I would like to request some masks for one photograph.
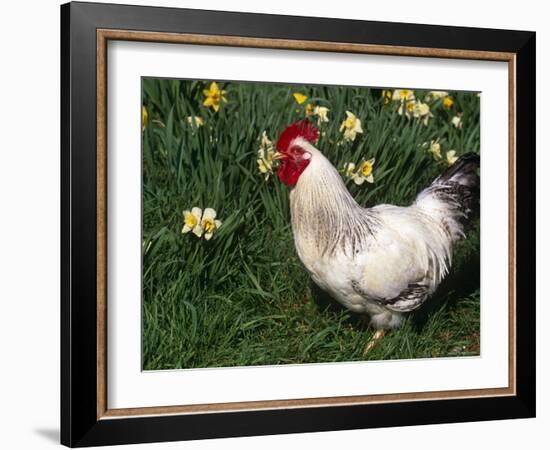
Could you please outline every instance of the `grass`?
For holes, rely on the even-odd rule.
[[[454,104],[449,111],[438,100],[430,104],[434,116],[425,127],[420,121],[397,114],[397,102],[385,106],[379,89],[348,87],[304,86],[241,82],[219,83],[228,93],[218,112],[202,105],[209,81],[143,79],[143,104],[148,114],[143,127],[143,366],[145,370],[253,365],[479,355],[479,226],[475,224],[467,238],[456,246],[452,272],[427,307],[407,319],[403,327],[388,334],[366,357],[361,353],[374,331],[366,326],[366,320],[341,308],[312,285],[295,252],[289,218],[288,189],[273,176],[266,182],[256,163],[260,137],[264,129],[273,141],[290,122],[303,118],[307,103],[329,107],[329,122],[321,125],[319,147],[339,169],[346,162],[360,163],[362,159],[376,158],[374,170],[375,183],[358,186],[348,179],[347,186],[359,203],[369,207],[383,202],[406,205],[445,168],[422,144],[439,138],[444,159],[446,150],[479,152],[479,99],[475,93],[452,92]],[[214,207],[223,224],[210,241],[189,234],[181,235],[183,209]],[[352,143],[343,143],[339,128],[347,109],[360,117],[365,132]],[[188,123],[187,116],[201,116],[206,123],[199,128]],[[308,96],[307,102],[298,106],[291,94],[298,91]],[[460,111],[463,127],[455,128],[450,121]],[[424,99],[425,92],[416,91],[417,98]]]

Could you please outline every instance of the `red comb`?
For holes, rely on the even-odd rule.
[[[287,151],[292,141],[300,136],[311,143],[316,143],[319,136],[318,129],[310,122],[306,118],[300,122],[295,122],[284,130],[277,141],[276,147],[281,152]]]

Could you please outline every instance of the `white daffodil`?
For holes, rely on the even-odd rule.
[[[370,183],[374,183],[373,168],[375,161],[374,157],[372,159],[363,161],[357,169],[355,164],[351,162],[344,164],[343,171],[344,175],[348,178],[352,179],[357,185],[361,185],[366,181]]]
[[[353,178],[355,169],[356,169],[356,165],[354,163],[350,162],[351,163],[345,163],[343,169],[344,170],[342,170],[346,177],[351,178]]]
[[[314,115],[318,117],[317,123],[319,125],[324,122],[329,122],[329,119],[327,115],[330,110],[326,107],[322,106],[315,106],[313,112]]]
[[[456,151],[454,150],[450,150],[446,152],[446,161],[449,166],[453,165],[456,161],[458,158],[458,156],[456,156]]]
[[[414,90],[402,89],[400,90],[394,90],[393,95],[392,97],[393,101],[399,101],[402,103],[409,102],[413,102],[415,101],[415,97]]]
[[[442,158],[441,151],[441,146],[439,142],[439,139],[434,140],[436,141],[433,140],[430,142],[428,152],[432,154],[435,160],[439,160]]]
[[[361,120],[355,116],[352,112],[346,111],[347,118],[343,121],[340,128],[340,132],[344,132],[344,139],[348,141],[354,141],[358,133],[363,133],[361,125]]]
[[[425,100],[428,103],[430,103],[445,97],[449,95],[447,91],[431,91],[426,95]]]
[[[460,116],[461,115],[457,115],[453,117],[451,121],[452,124],[455,128],[460,129],[462,128],[462,120]]]
[[[272,141],[268,137],[266,131],[264,131],[261,138],[260,143],[260,147],[258,150],[258,160],[257,158],[258,169],[260,173],[265,175],[266,182],[273,173],[273,161],[274,149]]]
[[[429,119],[434,115],[430,112],[430,108],[428,104],[418,101],[414,104],[413,113],[412,111],[413,117],[414,117],[421,121],[422,121],[423,125],[427,126]]]
[[[204,125],[204,123],[205,123],[203,118],[199,116],[188,116],[187,118],[187,122],[191,125],[197,128]]]
[[[205,208],[202,218],[201,225],[204,232],[204,237],[206,240],[210,240],[215,232],[221,227],[222,223],[221,221],[216,219],[216,211],[211,208]]]
[[[398,109],[398,114],[400,115],[404,115],[408,118],[410,119],[414,114],[416,104],[414,100],[413,101],[401,102],[401,103]]]
[[[359,167],[355,173],[352,178],[356,185],[361,185],[366,181],[370,183],[374,183],[373,168],[375,162],[374,158],[362,162]]]
[[[184,225],[181,232],[184,234],[188,233],[190,231],[198,237],[200,238],[203,233],[203,229],[201,221],[202,216],[202,212],[201,208],[193,207],[191,211],[187,210],[183,211]]]

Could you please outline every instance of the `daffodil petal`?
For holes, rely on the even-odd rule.
[[[354,183],[358,185],[362,185],[364,183],[365,179],[364,177],[359,176],[355,176],[353,179]]]
[[[203,233],[203,229],[202,226],[198,225],[193,228],[192,233],[196,235],[196,236],[200,238],[201,237]]]
[[[222,224],[222,221],[216,219],[214,222],[216,226],[216,228],[220,228]]]
[[[191,227],[187,226],[189,225],[184,225],[181,231],[182,234],[189,233],[187,232],[191,231]]]
[[[213,233],[209,232],[210,233],[206,233],[205,232],[204,237],[206,240],[210,240],[213,235]]]
[[[298,104],[302,104],[303,103],[307,100],[307,96],[303,94],[299,93],[295,92],[297,93],[293,93],[293,96],[295,100]]]
[[[216,212],[213,208],[206,208],[204,211],[203,216],[203,220],[208,219],[213,219],[215,218],[217,213]]]
[[[193,207],[191,211],[191,213],[198,219],[196,220],[200,220],[202,215],[202,209],[198,207]]]
[[[374,183],[374,179],[373,174],[370,174],[367,178],[366,176],[366,181],[370,183]]]

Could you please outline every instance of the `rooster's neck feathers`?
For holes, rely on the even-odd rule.
[[[338,250],[351,255],[362,250],[367,241],[365,237],[373,234],[377,225],[376,216],[366,209],[359,206],[347,189],[340,175],[327,158],[308,142],[299,138],[296,143],[312,154],[311,162],[300,177],[296,186],[290,194],[292,223],[295,235],[314,243],[320,255],[331,254]]]

